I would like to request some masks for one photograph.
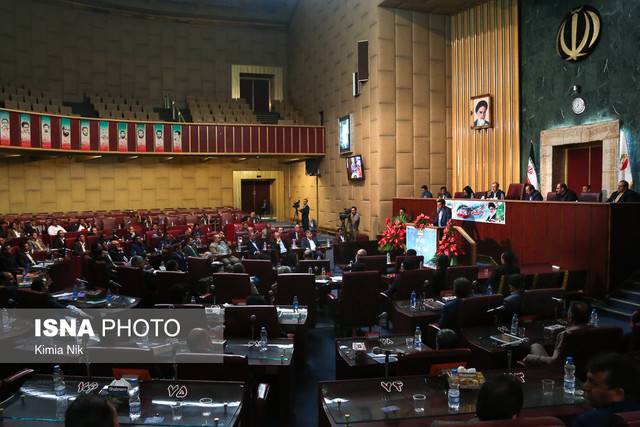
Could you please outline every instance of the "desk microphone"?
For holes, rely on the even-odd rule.
[[[563,298],[553,297],[551,297],[552,300],[556,302],[563,302]]]
[[[503,305],[493,308],[487,310],[486,313],[493,313],[499,311],[506,310],[506,306],[504,305]]]

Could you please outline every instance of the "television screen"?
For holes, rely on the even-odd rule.
[[[339,124],[338,128],[339,134],[339,150],[340,154],[349,153],[351,152],[350,128],[351,120],[350,115],[346,115],[339,118]]]
[[[362,159],[362,155],[355,155],[346,158],[346,163],[348,176],[349,180],[364,180],[364,168]]]

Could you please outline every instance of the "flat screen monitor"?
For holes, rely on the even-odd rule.
[[[364,180],[364,167],[361,155],[353,155],[355,156],[350,156],[346,158],[346,163],[348,179],[354,181],[360,180]]]
[[[351,125],[351,115],[346,115],[339,118],[338,131],[339,129],[339,150],[340,154],[351,153],[351,141],[350,137]]]

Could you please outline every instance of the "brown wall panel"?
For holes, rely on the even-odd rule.
[[[519,182],[520,170],[518,34],[518,13],[517,0],[492,0],[451,17],[452,78],[453,114],[452,130],[453,134],[452,159],[453,164],[452,191],[460,191],[466,185],[470,185],[476,191],[483,191],[488,189],[492,181],[497,180],[505,190],[509,183]],[[493,103],[492,128],[480,130],[471,129],[472,120],[470,98],[481,94],[491,94]]]

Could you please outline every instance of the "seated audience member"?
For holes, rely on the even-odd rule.
[[[496,377],[491,377],[487,379],[480,389],[476,401],[476,414],[477,418],[473,418],[467,421],[457,421],[437,420],[432,423],[430,427],[437,427],[453,425],[463,425],[467,423],[476,423],[479,421],[488,421],[509,420],[517,418],[523,406],[524,396],[523,390],[520,382],[512,375],[504,374]]]
[[[458,307],[461,299],[472,296],[472,285],[471,281],[464,277],[456,278],[453,284],[453,288],[456,298],[446,303],[443,308],[439,322],[439,327],[442,329],[449,329],[458,330]]]
[[[202,228],[201,230],[200,224],[197,223],[193,225],[193,226],[191,235],[195,238],[193,239],[197,238],[202,237],[203,233]]]
[[[24,242],[21,246],[16,256],[16,260],[19,267],[24,269],[26,271],[30,270],[33,266],[37,263],[33,257],[31,247],[28,242]]]
[[[404,259],[401,265],[401,271],[416,270],[420,268],[420,262],[419,258],[415,255],[406,255],[410,257]],[[398,274],[393,282],[388,289],[384,292],[388,297],[392,298],[396,291],[398,285],[402,279],[400,274]],[[416,288],[415,290],[417,294],[420,294],[420,289]]]
[[[38,231],[33,227],[31,220],[26,220],[23,225],[22,232],[23,230],[23,236],[27,237]]]
[[[78,219],[75,223],[71,224],[68,225],[68,231],[71,232],[80,232],[85,230],[86,229],[82,223],[82,219]]]
[[[0,272],[8,272],[12,274],[16,274],[20,269],[15,255],[12,253],[11,248],[8,244],[4,244],[0,250]]]
[[[263,254],[262,250],[262,246],[257,239],[256,233],[249,233],[249,239],[246,245],[246,249],[250,256],[258,259],[262,258]]]
[[[613,192],[607,201],[607,203],[619,203],[636,202],[640,202],[640,197],[636,192],[629,189],[629,184],[626,180],[622,180],[617,183],[617,191]]]
[[[582,186],[582,190],[581,193],[590,193],[592,188],[590,184],[587,184]]]
[[[180,271],[180,267],[178,262],[174,259],[169,259],[165,264],[166,271]]]
[[[562,362],[563,355],[560,354],[565,334],[568,332],[586,328],[592,328],[589,324],[591,308],[587,302],[581,301],[575,301],[570,304],[567,318],[568,326],[566,330],[561,332],[557,335],[554,349],[551,355],[548,354],[543,345],[539,343],[534,343],[531,345],[530,352],[523,360],[526,365],[544,364],[548,365]]]
[[[634,411],[640,411],[640,377],[637,366],[624,356],[612,353],[598,356],[591,360],[587,367],[587,379],[583,386],[586,397],[593,408],[581,414],[574,420],[573,427],[605,427],[610,425],[610,418],[613,414]]]
[[[59,231],[66,232],[66,231],[62,226],[58,225],[57,220],[54,218],[51,223],[47,229],[47,233],[52,237],[57,236]]]
[[[458,336],[454,330],[450,329],[440,329],[436,335],[436,350],[454,349],[459,347],[459,343]]]
[[[446,186],[442,186],[441,188],[440,186],[440,191],[436,196],[437,199],[441,199],[452,198],[451,193],[449,193]]]
[[[503,303],[505,307],[506,315],[506,319],[511,319],[514,313],[518,315],[521,313],[525,284],[524,279],[520,274],[514,274],[506,277],[509,289],[509,296],[505,297]]]
[[[504,200],[505,196],[505,194],[499,187],[499,182],[495,181],[491,183],[491,190],[487,192],[484,198],[486,199],[503,200]]]
[[[226,265],[236,263],[240,261],[237,257],[233,256],[231,250],[224,239],[224,235],[221,231],[220,233],[214,234],[214,240],[209,246],[209,251],[212,255],[217,257],[221,257],[221,261]]]
[[[88,253],[88,248],[86,243],[86,239],[85,235],[81,234],[80,234],[75,242],[74,242],[72,250],[73,255],[79,256]]]
[[[33,250],[34,251],[46,251],[46,246],[42,240],[40,235],[36,232],[35,232],[30,235],[28,242]]]
[[[532,184],[526,184],[525,187],[525,193],[523,199],[523,200],[534,201],[542,201],[543,199],[541,193],[537,190],[535,188]]]
[[[116,410],[106,398],[92,394],[81,394],[70,404],[65,413],[65,427],[119,427],[118,416]]]
[[[187,337],[187,345],[191,353],[214,353],[216,352],[209,333],[207,330],[200,328],[193,328],[189,333]]]
[[[49,284],[45,277],[39,276],[33,279],[29,289],[39,292],[48,292],[48,288]],[[47,295],[46,307],[28,307],[31,308],[65,308],[66,306],[50,295]]]
[[[304,237],[306,238],[302,239],[301,246],[302,248],[311,250],[313,259],[319,259],[321,254],[318,250],[320,245],[316,237],[312,234],[311,230],[307,230]]]
[[[186,257],[197,257],[199,256],[197,248],[195,239],[191,236],[188,236],[185,241],[183,245],[183,252]]]
[[[144,243],[142,237],[138,236],[137,235],[129,245],[129,256],[130,258],[136,256],[144,257],[146,255],[146,251]]]
[[[64,252],[66,239],[65,236],[65,231],[61,230],[59,230],[56,235],[53,239],[51,243],[51,249],[53,250],[57,250],[61,252]]]
[[[474,197],[474,193],[472,188],[468,185],[461,190],[465,193],[465,194],[464,198],[471,199],[475,198]]]
[[[123,249],[118,240],[112,240],[108,246],[108,250],[110,258],[114,263],[116,262],[125,263],[129,261],[125,254]]]
[[[187,264],[186,259],[183,254],[180,250],[180,246],[181,245],[177,244],[169,247],[168,250],[166,260],[169,261],[175,261],[178,265],[180,271],[187,271]]]
[[[132,257],[131,258],[129,262],[129,266],[133,268],[146,269],[147,265],[145,260],[142,256],[136,255]]]
[[[124,238],[125,241],[131,241],[135,239],[136,235],[135,229],[133,226],[129,226],[125,235]]]
[[[355,260],[351,263],[350,264],[349,270],[353,272],[361,271],[365,271],[367,267],[364,263],[360,261],[360,257],[367,256],[367,251],[364,249],[359,249],[356,253]]]
[[[272,252],[272,259],[278,261],[276,260],[281,260],[286,258],[290,250],[289,246],[282,236],[279,231],[275,231],[273,236],[273,240],[271,244]]]
[[[509,250],[505,250],[501,255],[501,265],[495,268],[492,273],[486,284],[486,290],[490,285],[494,293],[498,291],[497,287],[499,286],[501,277],[520,273],[520,269],[517,265],[517,259],[514,253]]]
[[[11,240],[14,239],[19,238],[22,236],[22,232],[20,230],[18,223],[14,221],[13,221],[9,223],[9,224],[7,232],[7,237],[6,235],[7,240]]]
[[[305,236],[302,229],[297,223],[294,227],[294,229],[290,234],[290,238],[292,241],[292,247],[294,244],[294,240],[296,246],[298,246],[302,243],[300,243]]]
[[[446,285],[446,276],[447,270],[450,264],[450,258],[446,255],[442,254],[437,256],[436,261],[436,270],[433,275],[430,281],[427,289],[425,289],[426,295],[429,298],[439,298],[441,291],[445,289]]]
[[[558,183],[556,186],[556,194],[555,201],[577,201],[577,195],[573,190],[569,189],[566,183]]]
[[[247,297],[246,300],[246,305],[268,305],[267,301],[264,296],[263,296],[258,292],[256,287],[252,285],[250,293]]]
[[[333,240],[333,244],[335,245],[343,243],[347,241],[348,239],[344,228],[343,227],[339,227],[336,232],[335,238]]]
[[[421,198],[433,198],[433,195],[429,190],[427,185],[422,185],[421,188]]]

